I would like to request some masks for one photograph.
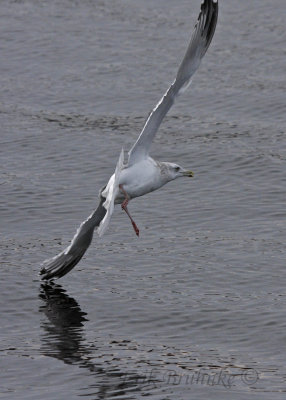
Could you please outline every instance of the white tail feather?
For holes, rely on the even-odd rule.
[[[101,195],[106,198],[105,203],[104,201],[103,206],[107,211],[97,230],[99,236],[102,236],[106,231],[108,227],[114,208],[114,202],[118,193],[119,189],[119,185],[120,173],[122,171],[124,164],[124,149],[122,148],[116,167],[115,171]]]

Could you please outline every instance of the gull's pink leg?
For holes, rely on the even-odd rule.
[[[124,190],[123,185],[120,184],[119,187],[123,194],[124,194],[125,198],[121,205],[121,207],[126,213],[130,219],[134,230],[137,236],[139,236],[139,230],[135,222],[131,216],[128,210],[127,206],[129,202],[129,197],[126,191]]]

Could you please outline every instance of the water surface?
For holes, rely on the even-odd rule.
[[[285,309],[286,305],[285,242],[286,153],[285,138],[285,4],[284,0],[221,1],[218,27],[212,44],[191,88],[177,103],[163,123],[154,143],[152,154],[155,158],[176,162],[195,171],[195,179],[172,182],[161,190],[131,202],[130,209],[140,229],[140,240],[136,237],[126,215],[118,207],[107,234],[101,239],[96,237],[86,256],[72,272],[52,286],[41,285],[38,276],[41,261],[58,253],[71,239],[77,226],[96,206],[98,192],[112,173],[122,145],[127,151],[136,139],[147,115],[171,82],[185,49],[200,6],[197,0],[163,1],[91,1],[53,0],[48,2],[4,0],[0,4],[1,58],[0,72],[1,152],[0,180],[1,244],[1,393],[3,398],[40,399],[138,399],[145,396],[154,399],[285,399]]]

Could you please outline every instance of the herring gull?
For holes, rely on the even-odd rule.
[[[192,177],[193,173],[174,163],[157,161],[149,156],[150,148],[155,135],[163,119],[173,104],[177,96],[185,91],[191,82],[191,78],[199,66],[210,44],[215,31],[218,13],[218,0],[204,0],[201,4],[201,10],[185,55],[179,67],[176,78],[150,114],[137,140],[128,153],[128,161],[124,165],[124,151],[122,150],[114,173],[109,180],[107,184],[100,192],[99,196],[100,200],[97,208],[79,227],[70,245],[57,256],[44,262],[40,273],[45,280],[62,277],[70,271],[80,260],[91,243],[95,227],[100,237],[104,234],[107,228],[114,209],[114,204],[120,204],[130,219],[135,233],[139,237],[139,230],[127,207],[130,200],[158,189],[167,183],[180,177]]]

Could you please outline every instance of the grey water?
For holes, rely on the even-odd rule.
[[[286,388],[285,344],[286,340],[286,226],[285,55],[285,0],[221,0],[217,30],[207,54],[188,91],[181,97],[163,122],[152,149],[152,156],[160,160],[176,162],[195,173],[194,179],[180,179],[151,194],[130,202],[130,210],[140,229],[140,238],[136,237],[128,219],[118,206],[104,238],[95,237],[91,247],[78,266],[62,279],[50,285],[42,285],[38,275],[41,261],[57,254],[69,243],[77,227],[97,205],[98,191],[112,174],[122,146],[127,151],[136,139],[148,114],[172,81],[185,50],[200,7],[200,0],[81,0],[17,0],[1,0],[0,5],[0,129],[1,319],[1,374],[0,397],[6,399],[138,399],[147,396],[152,399],[284,399]]]

